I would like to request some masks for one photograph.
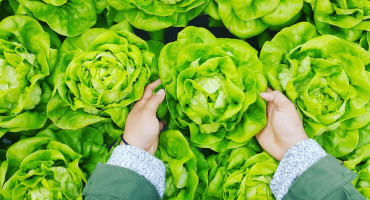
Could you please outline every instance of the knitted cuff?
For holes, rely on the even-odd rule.
[[[300,142],[290,148],[284,156],[279,165],[270,184],[270,187],[277,200],[282,199],[287,192],[292,183],[306,170],[316,162],[320,159],[327,155],[320,145],[313,139],[308,139]]]
[[[123,167],[131,170],[139,174],[144,177],[155,186],[159,194],[163,199],[165,184],[165,168],[164,163],[147,152],[139,148],[133,146],[127,145],[119,145],[113,150],[112,154],[107,163],[108,164]]]

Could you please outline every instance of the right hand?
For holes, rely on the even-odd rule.
[[[307,135],[304,130],[301,118],[293,103],[285,96],[279,91],[273,91],[269,87],[265,93],[260,93],[261,98],[268,101],[267,112],[267,125],[261,132],[256,135],[257,140],[262,147],[264,149],[272,156],[276,159],[280,161],[288,150],[293,146],[298,143],[304,140],[308,139]]]

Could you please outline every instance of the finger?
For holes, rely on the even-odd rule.
[[[263,147],[265,142],[265,139],[264,139],[266,136],[266,134],[264,130],[266,129],[264,128],[263,130],[259,132],[256,136],[256,138],[259,144]]]
[[[272,113],[272,112],[275,108],[275,105],[272,103],[268,103],[267,106],[266,114],[267,116],[267,120],[269,121],[271,117]],[[269,87],[266,88],[266,93],[272,92],[273,90]]]
[[[283,94],[279,91],[275,90],[270,92],[260,93],[261,98],[269,102],[273,102],[278,108],[285,105],[290,104],[291,104],[290,100]]]
[[[143,95],[141,99],[135,103],[132,110],[136,110],[144,106],[146,102],[149,98],[153,96],[153,92],[155,88],[159,86],[161,83],[160,79],[157,79],[157,80],[149,84],[145,87]]]
[[[156,87],[158,87],[161,83],[160,79],[157,79],[157,80],[149,84],[145,87],[143,95],[140,101],[144,100],[145,101],[152,97],[153,95],[153,91],[154,91]]]
[[[165,126],[164,122],[160,120],[159,123],[159,128],[161,132]]]
[[[162,89],[161,89],[154,95],[152,95],[152,97],[148,99],[144,107],[146,111],[147,111],[151,114],[155,116],[156,114],[156,112],[160,104],[161,104],[165,97],[165,91]]]

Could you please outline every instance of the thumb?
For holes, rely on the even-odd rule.
[[[276,91],[268,90],[264,93],[260,93],[261,98],[269,102],[273,102],[277,107],[280,107],[291,103],[291,101],[283,94],[279,91],[275,90]]]
[[[162,89],[160,89],[156,94],[151,96],[147,101],[144,107],[146,108],[144,109],[148,111],[152,114],[156,115],[156,112],[160,104],[161,104],[165,97],[165,91]]]

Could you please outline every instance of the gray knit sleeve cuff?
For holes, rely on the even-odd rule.
[[[119,145],[113,150],[112,154],[107,163],[108,164],[123,167],[131,170],[139,174],[144,177],[150,182],[154,185],[161,197],[163,198],[165,185],[165,168],[164,163],[147,152],[139,148],[133,146],[127,145]]]
[[[270,184],[270,187],[277,200],[282,199],[287,192],[292,183],[306,170],[316,162],[322,158],[327,155],[320,145],[313,139],[307,139],[297,144],[290,148],[284,156],[279,165]]]

